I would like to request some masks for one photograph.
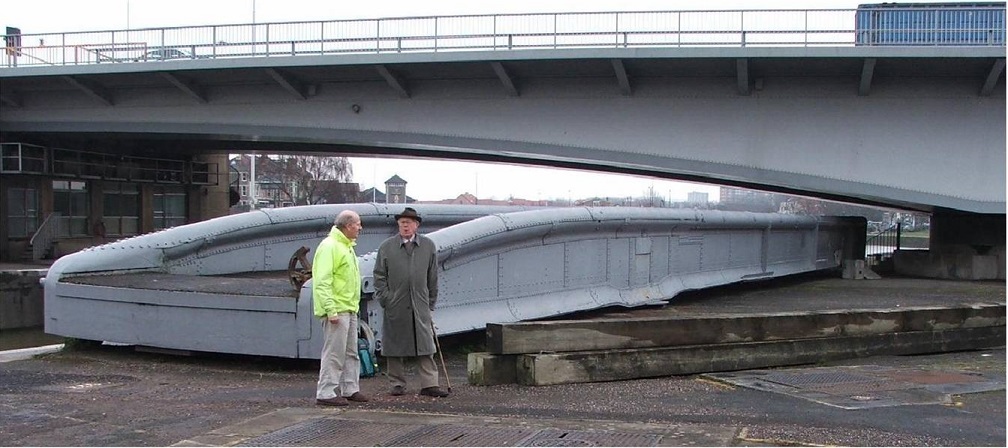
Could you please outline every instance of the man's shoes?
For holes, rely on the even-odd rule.
[[[348,401],[359,402],[366,402],[370,401],[370,398],[366,395],[358,391],[358,392],[353,393],[351,396],[345,397]]]
[[[395,396],[400,396],[405,394],[405,390],[403,386],[401,385],[397,385],[392,388],[390,395]]]
[[[420,395],[435,397],[446,397],[450,394],[436,386],[432,387],[428,387],[420,389]]]
[[[320,398],[316,399],[316,404],[323,406],[346,406],[350,403],[346,398],[337,396],[332,398]]]

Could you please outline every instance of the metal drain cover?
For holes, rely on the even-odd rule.
[[[552,429],[545,429],[517,446],[565,447],[624,446],[656,446],[661,436],[654,434],[645,434],[625,433],[609,431],[587,431]]]
[[[306,421],[241,442],[238,446],[366,446],[387,445],[388,441],[398,435],[416,430],[422,425],[346,420],[327,418],[319,418]]]
[[[996,378],[969,372],[928,371],[917,369],[896,369],[882,366],[866,365],[836,367],[763,370],[707,374],[705,377],[749,388],[793,396],[832,406],[850,409],[918,404],[947,404],[951,401],[949,394],[978,392],[1005,389],[1004,377]]]
[[[516,428],[493,428],[458,425],[428,425],[393,439],[382,445],[389,446],[512,446],[538,432],[538,429]]]
[[[782,372],[772,372],[763,376],[764,380],[771,381],[796,387],[800,387],[817,386],[827,384],[834,385],[840,383],[862,383],[878,381],[877,377],[841,371],[824,371],[802,372],[784,371]]]

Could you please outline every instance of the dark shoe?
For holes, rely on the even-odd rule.
[[[326,406],[347,406],[349,403],[347,399],[342,397],[332,397],[334,398],[321,399],[317,399],[316,402],[317,405]]]
[[[396,396],[400,396],[405,394],[405,390],[403,386],[399,385],[393,387],[391,391],[391,395]]]
[[[356,392],[350,396],[346,397],[345,397],[348,401],[359,402],[366,402],[370,401],[370,398],[366,395],[360,392]]]
[[[446,397],[450,394],[436,386],[433,387],[429,387],[421,389],[420,394],[421,395],[429,396],[434,397]]]

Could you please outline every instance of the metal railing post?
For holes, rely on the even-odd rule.
[[[618,49],[620,42],[620,38],[619,40],[620,35],[619,22],[619,12],[615,13],[615,30],[614,35],[615,41],[615,45]],[[625,34],[624,36],[624,48],[625,46]]]
[[[746,46],[746,38],[745,23],[744,19],[745,15],[745,11],[741,11],[743,12],[740,12],[740,24],[741,42],[741,46],[744,47]]]
[[[808,10],[805,10],[804,15],[804,31],[803,35],[804,41],[804,46],[807,47],[808,45],[809,26],[808,25]]]
[[[900,250],[901,238],[901,222],[898,222],[896,226],[896,240],[894,246],[896,251]]]

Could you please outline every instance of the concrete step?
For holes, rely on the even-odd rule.
[[[751,314],[713,314],[706,316],[679,316],[621,319],[567,320],[487,324],[487,351],[492,354],[516,354],[658,347],[767,341],[836,336],[849,336],[1005,325],[1006,304],[977,303],[964,305],[904,307],[888,309],[761,313]]]
[[[1004,345],[1005,334],[1005,303],[979,303],[866,310],[851,310],[820,312],[789,312],[754,314],[722,314],[624,319],[577,320],[487,324],[488,353],[471,353],[468,360],[469,383],[476,385],[513,384],[542,385],[619,380],[674,375],[681,375],[805,364],[840,359],[879,355],[906,355],[977,349]]]
[[[999,326],[929,331],[887,333],[868,335],[684,346],[515,355],[495,355],[487,353],[470,353],[468,361],[470,385],[487,385],[515,383],[526,385],[548,385],[608,381],[677,375],[684,375],[797,365],[877,355],[907,355],[958,351],[1003,346],[1006,327]]]

